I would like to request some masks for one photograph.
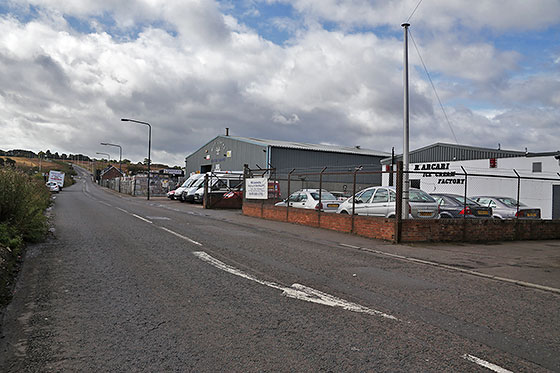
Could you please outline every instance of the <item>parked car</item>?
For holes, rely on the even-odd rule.
[[[351,193],[338,191],[330,191],[330,193],[334,195],[338,200],[343,201],[351,197]]]
[[[296,208],[311,209],[327,212],[336,212],[340,205],[340,201],[332,194],[325,190],[321,190],[321,204],[319,204],[319,189],[302,189],[291,194],[288,198],[283,201],[276,203],[275,206],[287,206]]]
[[[353,200],[355,200],[354,208],[355,214],[360,215],[376,216],[390,218],[394,218],[396,215],[395,211],[396,203],[396,188],[391,186],[386,187],[371,187],[364,189],[356,194],[354,198],[349,198],[341,204],[337,212],[341,214],[351,214],[352,210]],[[414,188],[410,188],[409,193],[409,218],[439,218],[439,213],[438,205],[434,198],[421,190]]]
[[[58,183],[54,181],[50,181],[46,183],[46,185],[50,192],[52,192],[56,193],[60,192],[60,187]]]
[[[483,206],[471,199],[467,198],[465,204],[465,199],[464,196],[455,194],[439,193],[431,193],[430,195],[435,198],[439,206],[440,214],[440,218],[492,218],[492,208],[487,206]]]
[[[469,197],[483,206],[487,206],[492,208],[494,218],[505,219],[512,219],[516,218],[525,219],[541,219],[541,212],[540,208],[530,207],[520,202],[519,203],[519,213],[517,210],[518,201],[516,199],[508,197],[490,196],[473,196],[475,197]]]

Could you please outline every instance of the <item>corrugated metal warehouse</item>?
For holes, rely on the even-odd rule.
[[[518,151],[506,150],[485,148],[454,144],[440,143],[436,143],[409,152],[409,163],[439,162],[448,161],[473,160],[478,159],[503,158],[526,156],[526,152]],[[391,158],[385,158],[380,162],[384,165],[391,165]],[[395,156],[395,162],[402,160],[402,155]]]
[[[381,159],[386,158],[390,153],[356,147],[343,147],[251,138],[220,135],[210,141],[186,158],[186,175],[193,172],[224,171],[232,171],[243,170],[243,165],[248,164],[250,169],[267,168],[275,168],[280,179],[284,178],[293,168],[301,173],[308,172],[319,172],[326,166],[328,171],[353,171],[358,165],[369,171],[381,171]],[[333,189],[351,188],[352,176],[348,175],[324,177],[325,189]],[[381,174],[363,175],[359,178],[358,183],[366,185],[381,185]],[[304,187],[317,187],[313,184],[315,177],[298,178],[303,182],[297,185]]]

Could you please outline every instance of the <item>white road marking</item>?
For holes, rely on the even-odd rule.
[[[356,249],[360,249],[360,247],[348,244],[340,243],[341,246],[352,248]]]
[[[99,201],[100,203],[105,205],[109,207],[112,207],[112,205],[108,203],[103,201]]]
[[[172,220],[168,217],[162,216],[146,216],[146,218],[153,220]]]
[[[395,317],[377,310],[373,309],[330,295],[309,287],[299,284],[294,284],[290,287],[285,286],[272,282],[259,279],[238,269],[216,259],[204,252],[192,252],[195,256],[221,270],[275,289],[282,291],[285,296],[296,299],[328,306],[333,307],[339,307],[349,311],[367,314],[387,318],[393,320],[400,321]]]
[[[130,213],[126,210],[119,207],[116,207],[117,209],[125,213],[129,214]]]
[[[439,263],[391,253],[381,251],[362,247],[357,247],[341,243],[339,245],[347,247],[356,248],[360,250],[391,257],[407,261],[410,261],[422,264],[429,265],[465,273],[476,276],[514,284],[526,287],[528,287],[560,294],[560,289],[513,279],[496,276],[449,265]]]
[[[130,214],[133,216],[148,223],[152,224],[152,222],[151,221],[140,216],[135,214]]]
[[[176,236],[194,244],[200,246],[202,246],[202,244],[198,242],[180,234],[166,228],[160,226],[161,229]]]
[[[497,365],[486,361],[479,358],[475,356],[467,354],[466,354],[462,356],[462,357],[467,360],[477,364],[488,369],[498,373],[512,373],[512,372]]]

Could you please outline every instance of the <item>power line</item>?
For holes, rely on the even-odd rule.
[[[409,29],[409,32],[411,39],[419,57],[428,78],[435,94],[448,125],[454,138],[456,143],[458,144],[458,141],[449,119],[438,94],[429,72],[425,64],[415,41]]]
[[[409,23],[410,20],[422,2],[424,0],[419,0],[419,1],[414,9],[408,18],[406,22],[407,23]]]

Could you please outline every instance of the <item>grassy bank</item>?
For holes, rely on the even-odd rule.
[[[38,242],[44,238],[47,230],[47,220],[44,212],[50,203],[50,194],[44,184],[43,178],[30,176],[22,170],[3,166],[0,170],[0,304],[5,305],[11,298],[11,291],[13,284],[13,279],[26,242]]]

